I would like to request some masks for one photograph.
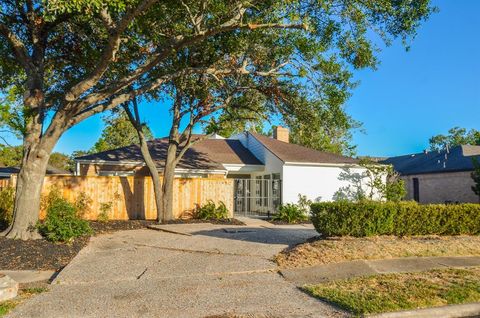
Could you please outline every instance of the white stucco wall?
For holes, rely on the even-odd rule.
[[[266,148],[256,139],[252,136],[245,133],[241,133],[230,138],[237,139],[258,159],[265,165],[265,170],[259,173],[252,173],[252,178],[258,175],[262,175],[276,173],[280,173],[282,179],[283,166],[283,162],[271,152]]]
[[[282,195],[283,199],[283,203],[296,203],[298,200],[298,194],[306,195],[309,200],[316,201],[332,201],[336,192],[343,187],[353,185],[353,181],[343,179],[350,177],[350,180],[357,178],[366,170],[362,168],[352,167],[348,168],[344,167],[309,165],[289,165],[287,164],[283,166],[283,190]],[[359,182],[364,191],[369,191],[365,184],[366,180],[364,179]]]
[[[311,165],[304,163],[285,163],[281,160],[256,139],[247,133],[243,133],[230,137],[238,140],[258,158],[265,166],[265,170],[261,172],[251,172],[252,179],[269,174],[279,173],[282,181],[282,204],[289,203],[297,203],[299,194],[308,196],[306,197],[313,201],[332,201],[336,193],[341,189],[349,186],[353,189],[359,186],[367,193],[371,192],[366,185],[367,180],[359,178],[366,169],[356,166],[337,166],[325,164],[317,164]],[[378,195],[374,197],[378,200]]]

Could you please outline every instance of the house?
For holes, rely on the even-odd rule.
[[[20,167],[15,166],[13,167],[0,167],[0,179],[5,179],[9,178],[13,175],[15,175],[19,173],[20,169]],[[48,165],[46,171],[46,175],[71,175],[72,173],[68,171],[61,169]]]
[[[422,203],[451,203],[462,202],[479,203],[480,199],[471,189],[474,184],[471,174],[474,169],[473,158],[480,160],[480,146],[463,145],[439,151],[431,151],[388,158],[382,163],[391,164],[405,182],[407,190],[407,199],[416,201]]]
[[[262,215],[274,212],[280,204],[297,202],[299,194],[307,196],[310,200],[319,201],[333,200],[336,192],[343,187],[348,186],[350,181],[343,177],[346,173],[360,173],[365,170],[357,164],[359,160],[339,155],[315,150],[289,143],[289,131],[285,128],[279,127],[275,130],[273,138],[252,132],[246,132],[235,135],[227,139],[217,135],[198,142],[188,149],[176,169],[176,177],[181,178],[221,178],[234,179],[234,209],[235,213]],[[82,176],[96,175],[103,176],[145,176],[149,174],[137,145],[133,145],[125,147],[76,158],[76,174]],[[150,151],[161,175],[168,143],[167,138],[151,140],[148,144]]]

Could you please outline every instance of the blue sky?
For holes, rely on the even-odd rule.
[[[406,52],[399,43],[383,50],[379,57],[381,61],[377,71],[357,71],[354,76],[361,81],[347,104],[347,111],[354,118],[362,122],[365,134],[355,132],[354,141],[358,146],[358,155],[390,156],[421,151],[428,147],[429,136],[447,132],[449,128],[456,126],[480,129],[480,20],[478,16],[480,9],[480,0],[465,0],[459,1],[443,0],[433,2],[441,10],[421,26],[410,50]]]
[[[421,151],[428,147],[428,138],[433,135],[446,132],[450,128],[456,126],[480,129],[480,20],[477,15],[480,10],[480,1],[474,0],[453,1],[449,0],[439,0],[433,2],[441,10],[422,25],[408,52],[398,43],[384,49],[378,56],[381,63],[376,71],[369,70],[355,71],[354,75],[356,80],[360,81],[360,85],[353,91],[353,95],[346,105],[347,111],[353,118],[362,122],[364,132],[354,132],[354,139],[359,155],[390,156]],[[85,121],[65,133],[54,150],[66,153],[82,149],[89,149],[99,137],[102,129],[101,115]],[[168,133],[170,120],[167,108],[163,105],[153,103],[141,105],[142,114],[148,114],[147,121],[157,137],[164,136]]]

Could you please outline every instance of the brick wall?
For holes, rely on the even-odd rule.
[[[418,178],[419,182],[419,191],[420,203],[445,203],[446,201],[455,202],[459,202],[480,203],[480,199],[471,189],[474,183],[470,175],[472,172],[451,172],[447,173],[425,174],[404,176],[401,178],[405,181],[407,189],[407,200],[414,200],[413,181],[414,178]]]

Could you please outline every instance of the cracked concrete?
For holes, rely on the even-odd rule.
[[[266,228],[255,225],[240,228],[242,232],[229,225],[230,231],[225,231],[226,226],[205,224],[189,224],[185,225],[172,225],[171,231],[181,231],[190,235],[181,235],[150,230],[127,231],[95,237],[55,279],[49,291],[37,296],[16,308],[8,317],[205,317],[211,315],[236,314],[257,317],[338,317],[346,314],[327,304],[309,297],[279,275],[272,259],[274,255],[289,245],[297,244],[317,233],[309,226],[289,227],[273,226]]]
[[[359,260],[300,268],[290,269],[284,269],[280,271],[284,278],[300,287],[306,284],[315,284],[329,281],[354,277],[366,276],[395,273],[408,272],[420,272],[434,269],[451,268],[465,268],[473,266],[480,266],[480,257],[476,256],[468,257],[415,257],[375,260]]]

